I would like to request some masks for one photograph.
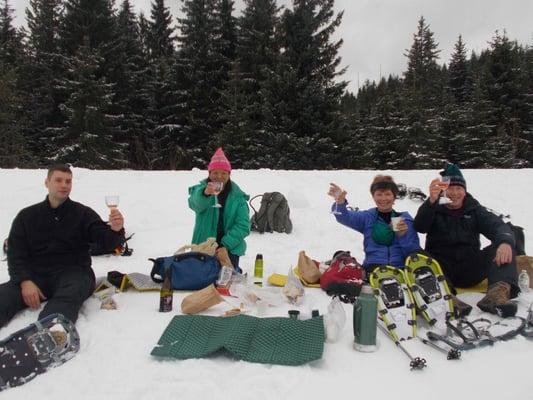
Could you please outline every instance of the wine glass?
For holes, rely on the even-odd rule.
[[[224,184],[223,182],[219,182],[213,181],[211,182],[214,192],[215,200],[215,204],[212,206],[216,208],[220,208],[222,207],[220,203],[218,201],[218,194],[222,191]]]
[[[450,204],[452,201],[447,197],[447,193],[446,191],[450,185],[450,177],[448,176],[442,176],[440,179],[439,187],[440,187],[442,191],[442,195],[439,199],[439,204],[443,205],[446,204]]]
[[[106,195],[105,198],[105,202],[107,206],[110,210],[118,208],[119,202],[119,196],[117,195]]]
[[[329,213],[336,215],[342,214],[338,211],[338,205],[337,201],[339,197],[340,197],[342,193],[342,189],[337,186],[330,185],[330,189],[328,193],[331,197],[333,197],[335,201],[335,205],[334,210]]]

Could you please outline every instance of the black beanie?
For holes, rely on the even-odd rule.
[[[454,186],[452,185],[463,187],[466,191],[467,185],[466,187],[466,182],[458,166],[454,164],[448,164],[444,170],[440,172],[440,176],[446,177],[444,176],[450,177],[450,186]]]

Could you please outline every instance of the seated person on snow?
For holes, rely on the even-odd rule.
[[[331,209],[338,222],[363,234],[365,258],[363,265],[368,274],[378,265],[389,265],[402,268],[408,255],[420,249],[418,234],[413,227],[413,219],[408,212],[398,212],[392,209],[398,192],[398,187],[391,176],[376,175],[370,187],[370,191],[376,207],[366,210],[354,210],[347,207],[346,192],[332,182],[328,194],[337,199]],[[398,223],[396,232],[391,228],[391,217],[402,217]]]
[[[450,177],[450,183],[446,193],[451,202],[447,204],[438,204],[442,189],[438,178],[431,181],[429,188],[429,197],[420,207],[415,218],[414,226],[417,231],[426,234],[425,249],[439,262],[448,281],[453,287],[472,287],[487,278],[489,286],[486,296],[476,304],[481,310],[505,316],[513,316],[516,312],[516,305],[508,301],[518,294],[514,236],[510,227],[480,204],[467,190],[466,182],[459,168],[450,163],[440,175]],[[467,307],[463,310],[458,310],[459,314],[467,315],[472,307],[460,301],[459,308]],[[481,249],[480,233],[491,241],[491,245]]]
[[[5,326],[16,313],[26,308],[39,309],[42,302],[47,301],[39,315],[39,319],[55,313],[62,314],[74,323],[77,319],[79,311],[84,301],[91,295],[95,288],[95,276],[91,266],[91,257],[89,253],[89,243],[98,243],[100,248],[111,251],[124,242],[124,220],[120,211],[115,208],[110,209],[109,223],[105,223],[92,209],[69,198],[72,187],[72,172],[68,165],[54,165],[48,171],[45,184],[49,192],[45,200],[21,210],[14,220],[9,234],[7,255],[10,280],[0,285],[0,327]]]
[[[199,244],[214,236],[218,244],[217,256],[221,259],[220,250],[225,249],[234,268],[240,272],[239,263],[239,257],[245,254],[246,247],[245,238],[250,234],[250,223],[248,203],[249,196],[243,192],[237,184],[230,179],[231,165],[220,147],[212,157],[208,167],[209,176],[198,184],[189,188],[189,197],[188,202],[189,206],[195,213],[195,224],[193,233],[192,244]],[[217,189],[214,183],[222,183],[222,189]]]

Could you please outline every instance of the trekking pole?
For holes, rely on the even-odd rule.
[[[450,360],[457,360],[461,358],[461,354],[460,350],[455,349],[451,348],[447,351],[445,348],[438,345],[429,340],[422,338],[418,338],[425,344],[447,355],[447,359]]]
[[[427,362],[424,358],[416,357],[411,356],[411,355],[404,347],[399,340],[395,339],[389,334],[388,330],[379,323],[378,322],[378,327],[395,343],[397,347],[401,349],[401,351],[407,355],[411,361],[410,364],[411,370],[421,370],[427,366]]]

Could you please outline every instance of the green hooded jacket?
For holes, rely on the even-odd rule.
[[[224,233],[220,245],[224,246],[229,252],[240,257],[245,254],[246,247],[245,238],[250,234],[250,223],[248,203],[249,195],[245,194],[236,183],[231,181],[231,190],[228,195],[223,209]],[[189,197],[188,202],[189,206],[195,213],[195,224],[193,233],[192,244],[198,244],[203,242],[209,238],[217,236],[217,227],[219,216],[219,208],[212,207],[215,203],[215,196],[205,196],[204,190],[207,185],[207,178],[198,184],[189,188]]]

